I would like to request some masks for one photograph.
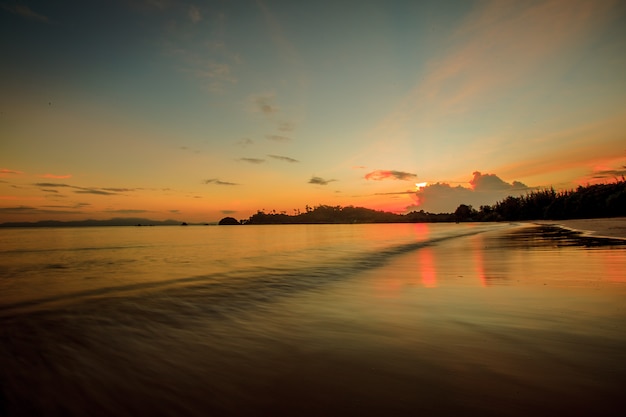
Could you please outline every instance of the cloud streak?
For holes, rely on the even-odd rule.
[[[21,215],[29,215],[52,214],[56,215],[63,214],[83,214],[84,212],[76,210],[50,210],[27,206],[17,206],[15,207],[0,207],[0,214]]]
[[[309,184],[322,185],[327,185],[331,182],[338,181],[335,179],[325,179],[320,177],[314,176],[308,181]]]
[[[265,162],[265,159],[259,158],[244,158],[246,157],[238,159],[241,161],[253,164],[261,164]]]
[[[29,20],[39,21],[42,22],[49,23],[50,19],[46,16],[42,14],[36,12],[31,9],[27,6],[22,4],[7,5],[0,4],[0,8],[4,9],[11,13],[18,15]]]
[[[66,187],[71,188],[78,188],[67,184],[61,183],[36,183],[32,185],[34,185],[38,187],[57,187],[62,188]]]
[[[299,161],[299,160],[289,157],[285,156],[269,154],[268,157],[278,160],[284,161],[290,163],[298,163]]]
[[[116,195],[119,193],[106,191],[99,189],[78,189],[80,190],[75,190],[74,193],[79,194],[105,195],[108,196],[111,195]]]
[[[205,184],[211,184],[229,186],[234,186],[239,185],[239,184],[231,182],[223,181],[216,178],[212,178],[214,179],[207,179],[202,182]]]
[[[293,132],[295,129],[295,125],[292,123],[287,122],[283,122],[278,125],[278,130],[282,132]]]
[[[626,176],[626,164],[620,167],[622,168],[594,171],[591,178],[598,179],[609,179],[622,177]]]
[[[266,135],[266,138],[269,140],[276,142],[287,142],[292,140],[288,137],[280,135]]]
[[[196,6],[192,5],[191,5],[188,12],[188,16],[192,23],[197,23],[201,21],[202,19],[202,15],[200,11]]]
[[[4,168],[6,169],[0,169],[0,175],[20,175],[24,173],[21,171],[14,170],[8,169]]]
[[[405,181],[417,179],[417,174],[402,171],[392,170],[376,170],[366,174],[364,177],[367,180],[374,180],[378,181],[390,179],[393,180],[401,180]]]
[[[247,138],[243,138],[238,141],[237,140],[237,145],[241,146],[242,147],[246,147],[254,144],[254,141],[251,139]]]
[[[254,105],[257,112],[260,112],[266,116],[271,116],[278,113],[279,109],[275,103],[275,96],[272,94],[267,94],[265,95],[253,96],[251,99]]]
[[[449,41],[454,46],[428,62],[426,71],[412,90],[374,130],[372,136],[391,138],[400,138],[417,127],[434,127],[450,121],[447,117],[476,111],[521,87],[531,90],[537,88],[537,77],[529,77],[542,70],[546,78],[567,70],[566,65],[575,65],[563,57],[573,46],[610,17],[615,1],[600,1],[596,2],[552,0],[537,2],[509,2],[494,0],[476,3],[478,6],[451,35]]]
[[[57,183],[41,182],[39,183],[34,183],[33,185],[42,189],[42,191],[51,192],[59,192],[52,189],[59,188],[69,188],[74,190],[73,192],[77,194],[109,195],[118,195],[124,193],[137,191],[137,189],[129,188],[121,188],[107,187],[103,188],[93,187],[81,187],[67,184],[63,183]]]

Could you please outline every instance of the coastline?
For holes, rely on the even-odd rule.
[[[580,233],[582,237],[604,238],[613,239],[626,240],[626,217],[618,217],[614,218],[575,219],[564,220],[546,221],[533,221],[532,224],[555,226],[575,232]]]

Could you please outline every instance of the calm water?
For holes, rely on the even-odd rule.
[[[403,224],[399,225],[319,225],[216,227],[152,227],[0,230],[0,415],[215,415],[291,415],[479,415],[508,416],[545,415],[622,415],[626,405],[623,397],[626,376],[626,245],[586,247],[568,236],[546,237],[546,231],[530,225],[488,224]]]

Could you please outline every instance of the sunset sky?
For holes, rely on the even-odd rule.
[[[271,1],[183,1],[165,0],[0,1],[0,222],[141,217],[195,222],[216,221],[228,215],[242,220],[260,209],[293,212],[308,205],[352,205],[403,213],[412,210],[451,212],[460,204],[492,204],[508,195],[551,186],[559,190],[592,183],[614,181],[626,173],[626,1]]]

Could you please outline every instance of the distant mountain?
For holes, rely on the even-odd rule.
[[[154,220],[142,218],[114,218],[106,220],[96,220],[92,219],[76,221],[67,221],[47,220],[35,222],[11,222],[1,223],[0,227],[84,227],[107,226],[146,226],[181,225],[183,222],[175,220]]]

